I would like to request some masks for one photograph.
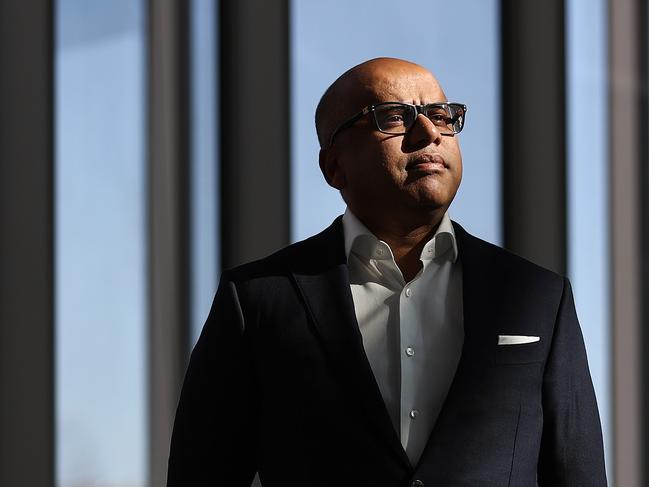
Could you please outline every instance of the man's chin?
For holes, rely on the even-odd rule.
[[[416,187],[414,192],[411,193],[416,203],[416,205],[422,208],[428,208],[437,209],[441,207],[448,207],[452,201],[457,191],[453,191],[445,185],[440,185],[438,180],[432,183],[434,184],[421,184]]]

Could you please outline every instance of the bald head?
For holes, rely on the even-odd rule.
[[[316,109],[315,120],[317,135],[321,148],[328,147],[331,135],[338,126],[365,106],[376,102],[391,93],[399,91],[399,85],[408,83],[413,77],[427,76],[435,85],[439,86],[437,79],[426,68],[411,62],[394,58],[376,58],[355,66],[344,73],[330,85],[323,95]]]

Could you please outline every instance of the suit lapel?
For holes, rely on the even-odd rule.
[[[327,230],[312,239],[313,250],[306,253],[313,259],[318,259],[318,264],[306,262],[293,272],[294,277],[332,367],[339,380],[346,390],[351,404],[361,404],[371,428],[408,469],[412,468],[408,458],[395,431],[365,352],[360,331],[355,314],[344,247],[342,221],[339,217]]]
[[[459,224],[453,222],[458,248],[458,255],[462,268],[462,288],[464,339],[461,355],[455,375],[442,408],[417,465],[436,465],[440,458],[444,458],[445,442],[449,441],[449,432],[454,432],[457,428],[457,412],[461,407],[462,402],[468,400],[475,385],[472,381],[475,375],[471,370],[482,366],[489,361],[491,350],[490,343],[495,336],[491,324],[500,322],[502,313],[499,307],[500,300],[496,294],[502,292],[504,283],[502,271],[494,261],[495,254],[489,245],[470,235]]]
[[[463,324],[465,336],[460,365],[464,362],[474,362],[479,358],[485,358],[489,352],[489,340],[493,338],[493,330],[486,324],[498,319],[500,311],[497,307],[501,300],[497,299],[495,294],[503,291],[503,269],[498,269],[494,262],[494,252],[490,252],[490,247],[485,243],[467,233],[461,226],[454,222],[458,248],[458,253],[462,269]]]

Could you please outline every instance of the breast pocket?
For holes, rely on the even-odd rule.
[[[497,364],[512,364],[510,365],[536,363],[544,361],[547,353],[546,349],[546,345],[541,337],[541,340],[533,343],[526,343],[502,345],[496,345],[494,352],[494,362]]]

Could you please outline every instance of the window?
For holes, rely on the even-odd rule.
[[[584,336],[591,374],[596,392],[603,431],[609,478],[613,479],[612,432],[609,420],[612,416],[609,378],[612,365],[610,360],[609,257],[609,199],[608,156],[609,150],[607,58],[607,4],[603,1],[572,0],[566,3],[567,142],[568,244],[568,272],[573,285],[576,308]]]
[[[56,149],[55,183],[56,273],[56,446],[57,486],[64,487],[99,485],[114,487],[143,487],[148,483],[147,438],[147,361],[146,357],[147,303],[146,107],[145,102],[146,52],[145,1],[115,0],[108,2],[89,2],[85,0],[61,0],[56,3],[55,97]]]
[[[218,116],[218,83],[216,43],[218,36],[217,15],[218,3],[213,0],[193,0],[191,4],[190,74],[191,108],[191,244],[191,338],[190,343],[192,347],[197,339],[210,309],[212,300],[216,291],[219,268],[219,254],[220,250],[218,237],[219,219],[218,188]]]

